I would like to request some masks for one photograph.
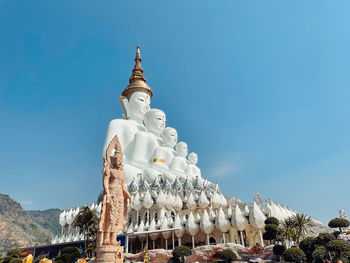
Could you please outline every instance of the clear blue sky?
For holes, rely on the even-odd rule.
[[[266,198],[273,199],[314,216],[325,222],[338,215],[338,210],[343,208],[350,213],[350,102],[350,4],[349,0],[251,1],[244,0],[218,1],[98,1],[44,0],[40,1],[0,0],[0,148],[0,192],[9,194],[27,209],[44,209],[54,207],[65,209],[94,201],[101,189],[101,149],[109,120],[121,116],[122,110],[117,97],[128,83],[137,44],[141,45],[145,75],[155,94],[151,107],[163,109],[167,115],[168,125],[177,128],[180,140],[189,143],[189,150],[197,152],[203,175],[214,181],[219,181],[224,194],[237,196],[244,201],[251,202],[256,191]]]

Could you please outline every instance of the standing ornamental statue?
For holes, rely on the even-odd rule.
[[[106,155],[104,159],[103,178],[104,195],[103,197],[102,208],[98,231],[96,252],[97,252],[96,262],[111,263],[116,263],[123,262],[123,248],[116,239],[118,232],[124,229],[126,224],[127,208],[127,201],[130,200],[131,207],[133,205],[133,201],[125,186],[125,176],[123,170],[123,154],[120,143],[117,136],[115,136],[110,143],[106,151]]]

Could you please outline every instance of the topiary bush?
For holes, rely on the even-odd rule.
[[[185,262],[184,259],[185,256],[187,256],[191,255],[191,249],[189,247],[185,246],[180,246],[176,247],[173,251],[173,257],[180,259],[181,257],[182,261],[180,262]]]
[[[61,250],[61,255],[57,257],[56,261],[54,262],[59,263],[75,263],[75,260],[80,258],[80,252],[78,248],[70,246],[71,247],[66,247]]]
[[[331,253],[333,257],[333,261],[335,261],[339,259],[344,263],[345,258],[347,262],[348,251],[349,253],[350,249],[350,245],[345,242],[346,241],[340,240],[333,240],[329,242],[326,247],[327,247],[328,251],[331,252]]]
[[[263,239],[266,240],[272,240],[276,239],[278,231],[278,226],[274,224],[269,224],[265,225],[265,231],[266,231],[263,235]]]
[[[180,263],[180,259],[175,257],[170,258],[167,262],[168,263]]]
[[[314,242],[315,246],[326,246],[328,243],[329,242],[336,239],[334,235],[329,233],[321,233],[315,238]]]
[[[237,257],[235,253],[229,249],[225,249],[227,250],[220,251],[218,255],[220,258],[221,259],[226,260],[224,261],[228,263],[236,260],[237,260]]]
[[[313,253],[315,249],[315,238],[311,237],[308,237],[306,238],[300,242],[299,247],[299,248],[303,250],[306,255],[307,259],[307,262],[311,263],[313,260],[312,252]]]
[[[306,260],[306,256],[304,252],[299,248],[289,248],[284,251],[282,255],[283,259],[287,262],[295,263],[299,263],[304,261]]]
[[[265,224],[265,225],[272,224],[277,225],[278,227],[279,223],[279,220],[277,218],[273,217],[267,217],[265,221],[264,220]]]
[[[274,255],[279,256],[281,256],[286,249],[284,245],[282,245],[276,244],[275,246],[274,244],[273,251]]]
[[[342,232],[342,227],[348,227],[350,226],[350,222],[347,219],[343,218],[335,218],[330,221],[329,220],[328,226],[332,228],[339,228],[339,231]]]
[[[323,263],[327,258],[329,261],[329,254],[325,246],[320,246],[316,248],[312,254],[313,260],[316,263]]]

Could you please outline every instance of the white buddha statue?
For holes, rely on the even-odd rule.
[[[175,146],[176,151],[176,155],[173,159],[170,168],[170,172],[175,175],[179,177],[180,182],[182,183],[185,181],[186,177],[186,171],[188,164],[186,157],[188,153],[188,147],[186,143],[184,142],[180,142]]]
[[[150,109],[144,116],[144,120],[146,131],[140,131],[135,135],[134,142],[134,149],[133,147],[130,163],[135,166],[142,169],[149,167],[153,158],[153,154],[156,148],[160,147],[161,140],[160,135],[165,127],[166,121],[166,117],[164,112],[158,109]]]
[[[144,171],[145,175],[148,179],[148,181],[153,181],[155,177],[162,175],[171,183],[175,180],[176,176],[170,173],[169,172],[169,167],[171,164],[172,160],[175,155],[174,146],[176,145],[178,137],[177,132],[174,128],[166,127],[162,132],[160,136],[162,141],[161,145],[154,150],[153,158],[152,156],[151,161],[151,167]]]
[[[141,65],[141,58],[139,46],[137,46],[137,51],[135,59],[135,65],[133,69],[132,74],[129,80],[129,84],[122,94],[119,98],[125,112],[124,119],[115,119],[110,122],[107,130],[102,153],[102,157],[105,157],[107,147],[113,138],[117,135],[121,145],[124,156],[125,156],[124,171],[126,175],[125,182],[128,186],[134,176],[142,172],[141,170],[129,165],[128,162],[130,159],[133,148],[133,141],[136,133],[145,130],[143,123],[144,114],[150,109],[150,101],[153,95],[153,93],[146,82]]]
[[[188,175],[192,180],[193,183],[196,178],[198,176],[200,179],[201,177],[201,171],[196,165],[198,161],[198,157],[196,153],[193,152],[188,155],[188,159],[189,163],[186,169],[186,175]]]

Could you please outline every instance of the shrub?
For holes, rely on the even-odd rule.
[[[333,234],[327,233],[321,233],[315,238],[315,242],[314,240],[316,246],[326,246],[328,243],[329,242],[336,239]]]
[[[350,251],[350,247],[345,241],[341,240],[333,240],[329,242],[326,247],[330,252],[334,252],[335,253],[335,257],[338,259],[345,257],[346,257],[345,253],[349,251]]]
[[[191,249],[189,247],[185,246],[180,246],[176,247],[173,251],[173,257],[178,258],[178,259],[181,258],[183,263],[184,261],[184,257],[187,256],[191,255]]]
[[[342,231],[341,227],[349,227],[350,223],[347,219],[343,218],[335,218],[330,221],[329,220],[328,226],[332,228],[339,228],[340,232]]]
[[[325,246],[320,246],[316,248],[312,254],[313,259],[315,263],[323,263],[325,259],[328,259],[329,261],[329,255],[327,249],[326,250]]]
[[[332,233],[337,239],[338,237],[341,232],[339,231],[335,231]]]
[[[274,255],[279,256],[281,256],[286,249],[284,245],[280,245],[276,244],[278,245],[274,245],[273,250]]]
[[[263,239],[266,240],[272,240],[276,239],[276,238],[278,231],[278,226],[274,224],[268,224],[266,225],[265,226],[265,231],[266,231],[263,235]]]
[[[290,248],[286,250],[285,250],[282,255],[283,259],[287,262],[295,263],[299,263],[306,260],[306,256],[304,252],[301,249],[297,248]]]
[[[235,253],[229,249],[225,249],[227,250],[220,251],[218,255],[219,257],[227,262],[231,262],[236,260],[237,258]]]
[[[80,258],[80,252],[78,248],[76,247],[66,247],[61,250],[61,255],[57,257],[56,262],[57,263],[74,263],[76,259]]]
[[[266,217],[265,224],[265,225],[272,224],[277,225],[278,227],[279,223],[279,220],[277,218],[273,217],[268,217],[267,219]]]
[[[179,258],[174,257],[170,258],[167,262],[168,263],[180,263],[180,262]]]
[[[315,248],[315,238],[311,237],[308,237],[306,238],[300,242],[299,247],[299,248],[303,250],[306,255],[307,259],[307,262],[312,262],[313,259],[312,254],[314,252]]]
[[[11,263],[22,263],[22,260],[19,258],[13,258],[8,262]]]
[[[16,249],[12,249],[8,251],[6,255],[10,257],[17,258],[19,258],[21,254],[21,251],[20,250],[15,248]]]

